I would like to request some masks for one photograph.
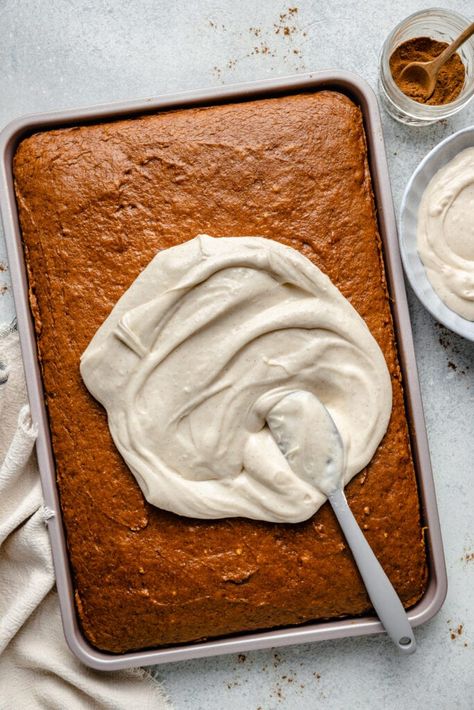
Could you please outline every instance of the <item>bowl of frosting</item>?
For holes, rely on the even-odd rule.
[[[406,187],[402,202],[400,218],[400,243],[402,259],[407,277],[418,298],[432,315],[441,323],[456,333],[474,342],[474,125],[456,133],[439,143],[419,164]]]

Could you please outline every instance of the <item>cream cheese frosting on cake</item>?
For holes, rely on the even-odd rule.
[[[341,434],[345,453],[345,484],[368,463],[385,433],[390,416],[392,396],[390,377],[382,352],[365,323],[328,277],[300,253],[273,240],[256,237],[212,237],[201,235],[183,244],[158,253],[124,294],[91,341],[81,360],[81,374],[88,389],[105,407],[113,440],[150,503],[184,516],[202,518],[243,517],[276,522],[298,522],[307,519],[327,500],[321,489],[293,472],[266,425],[268,410],[291,391],[307,391],[317,396],[324,403]],[[318,436],[318,424],[309,420],[294,428],[296,439]]]

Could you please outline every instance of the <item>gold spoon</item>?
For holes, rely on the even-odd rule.
[[[424,93],[424,99],[428,100],[434,92],[439,72],[442,67],[462,44],[474,34],[474,21],[450,44],[443,51],[439,56],[434,59],[427,62],[411,62],[405,66],[400,75],[400,78],[411,83],[418,84]]]

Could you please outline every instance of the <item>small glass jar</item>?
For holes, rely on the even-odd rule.
[[[396,48],[405,41],[418,37],[428,37],[441,42],[451,43],[468,25],[469,21],[458,13],[443,9],[433,8],[414,13],[399,24],[386,39],[383,46],[380,60],[379,89],[382,105],[392,117],[403,123],[417,126],[430,124],[448,117],[462,109],[474,95],[474,37],[470,38],[457,50],[465,66],[465,78],[464,85],[458,97],[452,102],[441,105],[429,105],[417,102],[402,92],[393,79],[389,64],[390,57]]]

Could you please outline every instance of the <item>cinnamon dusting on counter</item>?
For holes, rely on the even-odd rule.
[[[448,357],[447,363],[448,369],[461,375],[465,376],[470,369],[470,367],[467,363],[467,358],[455,342],[452,342],[451,338],[455,339],[457,337],[440,323],[436,321],[435,325],[439,332],[438,341],[439,343],[447,353]],[[463,362],[459,362],[460,359]]]
[[[452,641],[459,637],[463,634],[464,626],[462,623],[457,626],[457,628],[451,628],[449,629],[450,633],[450,637]]]
[[[249,26],[248,31],[253,45],[255,37],[258,41],[252,46],[248,47],[246,53],[228,60],[225,67],[213,66],[213,73],[218,80],[224,81],[222,75],[225,70],[235,70],[237,64],[253,56],[261,56],[267,58],[275,58],[279,57],[290,64],[293,71],[302,71],[306,69],[303,62],[302,51],[296,44],[297,38],[307,38],[309,32],[305,30],[319,21],[315,20],[301,27],[298,16],[299,7],[288,7],[286,11],[279,13],[278,19],[268,27]],[[228,31],[225,26],[213,20],[207,20],[211,29]],[[240,32],[240,36],[245,47],[245,33]],[[272,65],[270,71],[275,70]]]

